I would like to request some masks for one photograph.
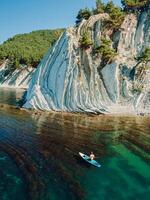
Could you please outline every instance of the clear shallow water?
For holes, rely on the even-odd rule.
[[[72,200],[76,199],[95,200],[122,200],[131,199],[142,200],[140,199],[148,200],[150,195],[150,157],[149,153],[150,135],[150,117],[128,117],[92,116],[55,113],[42,113],[22,111],[12,108],[4,107],[0,109],[0,199],[5,199],[18,200],[22,199],[55,200]],[[80,159],[78,155],[79,151],[89,154],[92,150],[96,155],[98,161],[102,164],[102,168],[96,168],[89,165]],[[8,89],[5,94],[3,91],[3,99],[8,95]],[[12,94],[12,101],[10,97],[9,100],[15,103],[14,96]]]

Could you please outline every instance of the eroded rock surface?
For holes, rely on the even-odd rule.
[[[143,52],[145,48],[150,45],[150,12],[147,11],[142,13],[138,18],[132,14],[127,15],[120,29],[116,32],[105,29],[105,22],[110,17],[106,14],[101,14],[90,17],[89,20],[82,21],[79,27],[74,27],[70,28],[62,35],[53,48],[50,48],[39,65],[33,77],[28,90],[24,107],[45,110],[65,111],[74,112],[110,113],[150,113],[150,72],[148,68],[140,72],[136,66],[137,62],[135,58]],[[111,38],[118,54],[114,61],[108,64],[102,65],[103,60],[101,55],[93,55],[93,51],[92,47],[87,49],[82,50],[79,43],[82,34],[85,30],[90,33],[93,43],[97,45],[101,45],[101,40],[104,35],[108,38]]]
[[[18,69],[12,69],[12,67],[9,63],[7,59],[0,67],[0,87],[18,88],[24,88],[24,89],[28,88],[30,80],[31,80],[32,76],[32,75],[35,70],[34,68],[25,66]]]

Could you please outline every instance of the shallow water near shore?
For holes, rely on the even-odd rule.
[[[150,145],[150,117],[116,116],[91,116],[78,114],[56,113],[49,113],[29,111],[15,109],[11,107],[0,107],[0,199],[5,200],[25,200],[29,199],[34,200],[72,200],[76,199],[95,200],[126,200],[131,199],[142,200],[140,199],[148,200],[150,192]],[[15,105],[21,96],[20,92],[7,89],[2,92],[0,88],[0,103]],[[91,166],[80,158],[78,154],[79,150],[89,155],[90,151],[94,151],[98,161],[102,166],[98,168]]]
[[[20,99],[21,101],[22,96],[25,91],[24,89],[7,88],[1,88],[0,86],[0,104],[4,104],[13,105],[17,106],[19,102]]]

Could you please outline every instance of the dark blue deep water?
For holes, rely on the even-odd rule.
[[[81,200],[149,200],[150,194],[150,125],[150,117],[118,116],[92,116],[76,114],[56,113],[47,113],[41,112],[20,110],[8,105],[15,105],[21,97],[23,91],[9,90],[0,89],[0,200]],[[79,151],[89,154],[93,150],[102,167],[96,168],[83,161],[78,155]]]

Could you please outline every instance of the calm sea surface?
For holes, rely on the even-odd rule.
[[[150,117],[138,117],[128,116],[124,117],[112,116],[92,116],[75,114],[55,113],[41,113],[30,111],[25,111],[6,106],[0,106],[0,200],[81,200],[150,200],[150,121]],[[16,105],[22,95],[23,91],[9,90],[0,89],[0,104],[4,103],[11,105]],[[99,162],[102,166],[98,168],[91,166],[80,158],[78,154],[79,151],[89,154],[93,150]]]

